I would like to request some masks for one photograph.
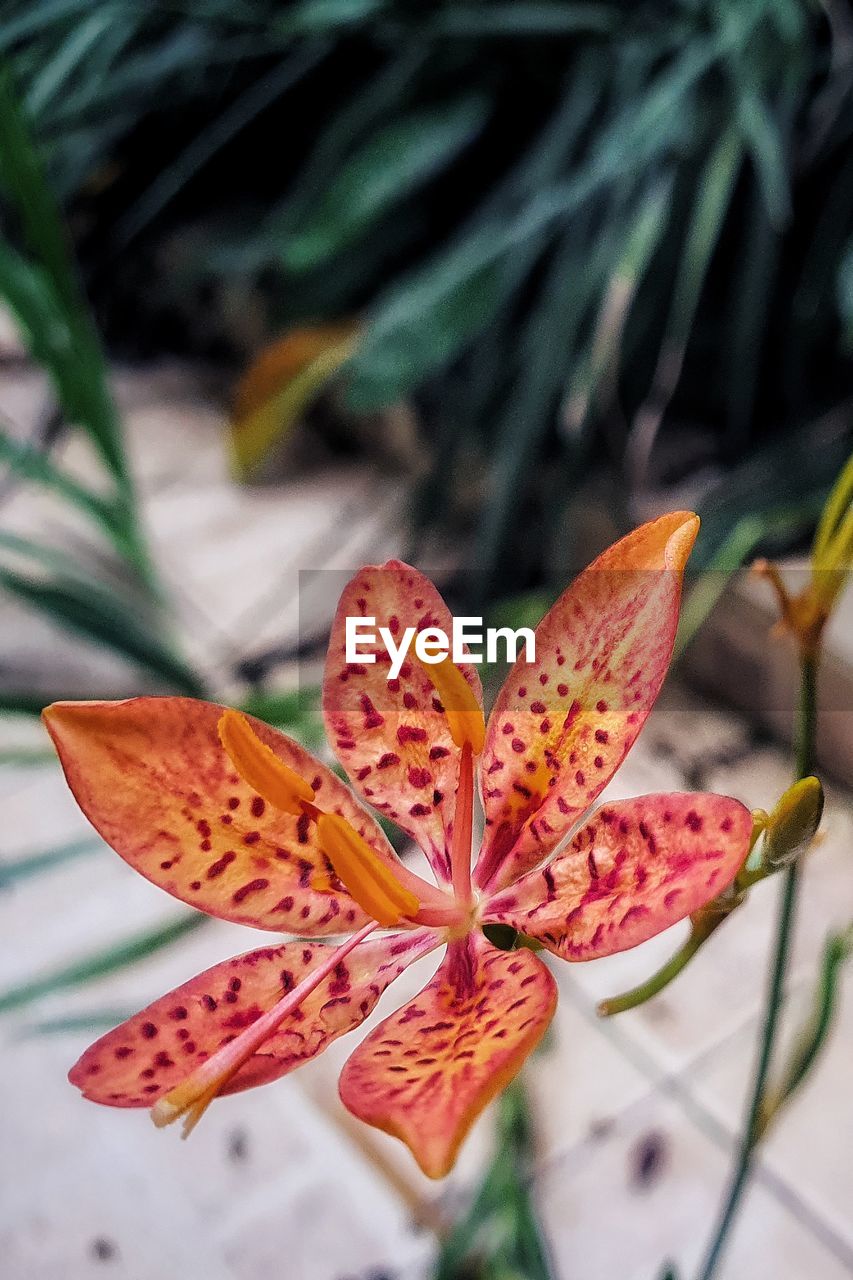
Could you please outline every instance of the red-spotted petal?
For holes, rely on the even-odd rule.
[[[329,947],[320,943],[292,942],[280,946],[259,949],[216,965],[152,1004],[92,1044],[72,1069],[68,1077],[91,1101],[119,1107],[150,1106],[174,1088],[214,1052],[233,1040],[325,960]],[[335,1038],[355,1028],[369,1015],[385,988],[411,963],[439,945],[439,935],[435,931],[421,930],[365,941],[349,954],[230,1080],[221,1093],[233,1093],[277,1079],[323,1051]]]
[[[481,765],[481,785],[487,830],[474,878],[481,887],[499,889],[544,859],[608,783],[635,740],[659,692],[670,661],[677,624],[683,570],[698,528],[698,518],[682,511],[645,524],[608,549],[576,579],[537,627],[535,662],[518,660],[502,688],[490,717]]]
[[[124,860],[163,889],[208,914],[269,930],[317,936],[354,931],[368,919],[337,879],[317,844],[315,825],[306,817],[283,813],[264,801],[238,776],[218,737],[217,726],[224,708],[210,703],[177,697],[171,698],[137,698],[120,702],[58,703],[44,713],[74,797],[92,824]],[[339,779],[294,741],[263,723],[249,718],[258,737],[314,788],[319,807],[343,815],[383,859],[401,867],[383,832]]]
[[[505,952],[494,949],[480,934],[450,945],[447,956],[432,981],[419,995],[383,1022],[350,1056],[340,1078],[340,1096],[352,1114],[403,1140],[426,1175],[437,1179],[448,1172],[471,1125],[486,1105],[512,1080],[547,1028],[556,1006],[556,984],[546,966],[529,951]]]
[[[408,627],[417,633],[435,626],[451,637],[452,617],[436,588],[421,573],[397,560],[382,566],[368,566],[359,571],[342,593],[331,634],[323,688],[324,717],[330,742],[355,787],[374,806],[414,838],[426,852],[439,879],[450,881],[447,829],[453,818],[460,752],[452,738],[444,710],[425,668],[414,656],[414,637],[398,678],[389,678],[391,659],[378,631],[386,627],[398,647]],[[367,629],[375,638],[358,640],[357,652],[375,656],[375,662],[346,662],[346,618],[375,618]],[[481,706],[483,696],[475,666],[467,663],[459,666]]]
[[[568,960],[587,960],[628,949],[652,937],[702,907],[729,885],[747,856],[752,828],[752,815],[740,802],[718,794],[652,794],[603,806],[575,835],[566,851],[541,870],[532,872],[491,899],[482,913],[486,922],[507,924],[541,942],[546,948]]]

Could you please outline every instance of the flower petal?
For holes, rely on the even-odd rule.
[[[490,716],[481,767],[481,785],[487,828],[474,879],[483,888],[499,889],[544,859],[608,783],[636,738],[656,698],[669,665],[676,631],[683,570],[698,528],[698,517],[681,511],[645,524],[608,549],[574,581],[536,628],[536,658],[532,664],[519,659],[506,680]]]
[[[252,951],[214,966],[152,1004],[95,1042],[73,1067],[68,1077],[91,1101],[119,1107],[149,1107],[174,1088],[214,1052],[237,1036],[324,961],[329,947],[321,943],[295,942]],[[439,944],[440,935],[430,929],[367,940],[350,953],[264,1044],[263,1049],[246,1062],[222,1092],[233,1093],[277,1079],[323,1051],[336,1038],[357,1026],[368,1016],[386,987],[411,963]]]
[[[724,796],[698,793],[649,795],[605,805],[575,834],[566,851],[540,870],[532,872],[491,899],[482,913],[485,922],[506,924],[538,940],[551,951],[567,960],[588,960],[631,948],[659,933],[703,906],[729,885],[747,856],[752,828],[752,815],[740,802]]]
[[[397,679],[388,679],[391,660],[378,634],[380,626],[388,629],[398,646],[409,626],[417,633],[434,626],[451,636],[452,616],[434,585],[416,570],[396,560],[381,566],[367,566],[358,572],[342,593],[331,634],[324,679],[323,706],[329,741],[356,788],[376,808],[407,832],[425,850],[439,879],[450,881],[447,829],[453,818],[460,750],[454,742],[443,708],[426,668],[414,656],[413,643]],[[347,617],[376,619],[369,627],[376,639],[358,641],[358,652],[376,656],[376,662],[347,663],[345,625]],[[482,693],[478,674],[470,663],[459,667],[481,707]]]
[[[91,823],[124,860],[163,889],[208,914],[270,930],[315,936],[355,931],[368,919],[336,878],[317,843],[315,825],[306,819],[272,808],[237,775],[219,739],[217,728],[223,707],[189,698],[139,698],[118,702],[57,703],[44,714],[73,794]],[[343,815],[380,855],[401,867],[386,837],[345,786],[331,771],[285,735],[247,716],[259,738],[314,787],[321,808]]]
[[[451,1168],[463,1139],[482,1109],[512,1080],[547,1028],[556,1006],[556,983],[547,968],[530,951],[504,952],[491,947],[479,933],[449,946],[447,956],[432,981],[419,995],[383,1022],[352,1054],[340,1075],[341,1100],[354,1115],[407,1143],[422,1170],[431,1178],[443,1177]]]

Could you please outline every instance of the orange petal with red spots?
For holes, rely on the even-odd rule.
[[[588,960],[631,948],[649,939],[705,905],[731,883],[748,854],[752,825],[752,814],[738,801],[718,794],[653,794],[605,805],[575,834],[566,851],[539,871],[532,872],[490,900],[482,913],[486,922],[507,924],[539,941],[550,950],[568,960]]]
[[[218,964],[161,998],[95,1042],[73,1067],[68,1077],[91,1101],[119,1107],[148,1107],[167,1094],[217,1050],[234,1039],[323,962],[329,947],[321,943],[293,942],[279,946],[259,949]],[[281,1025],[223,1088],[222,1094],[238,1092],[277,1079],[323,1051],[335,1038],[355,1028],[368,1016],[385,988],[411,963],[436,947],[440,936],[433,931],[422,930],[365,941],[349,954]]]
[[[575,580],[536,628],[536,661],[518,660],[504,684],[490,716],[481,767],[481,787],[487,827],[474,879],[482,888],[499,889],[544,859],[606,786],[636,738],[658,694],[670,662],[677,626],[683,570],[698,529],[698,517],[681,511],[645,524],[607,550]]]
[[[274,809],[238,775],[219,738],[218,723],[225,709],[212,703],[177,697],[132,699],[120,702],[56,703],[45,712],[45,719],[76,800],[94,827],[126,862],[171,894],[208,914],[278,932],[318,936],[355,931],[368,919],[334,875],[317,842],[315,825],[308,818]],[[314,789],[319,807],[342,815],[389,865],[402,868],[383,832],[357,802],[348,787],[293,740],[257,720],[247,717],[259,739]]]
[[[361,795],[415,839],[426,852],[439,879],[450,881],[448,827],[452,824],[460,753],[434,683],[414,654],[414,639],[397,678],[388,679],[392,661],[378,631],[384,626],[398,647],[408,627],[417,633],[434,626],[451,635],[453,618],[435,587],[421,573],[397,560],[382,566],[368,566],[359,571],[342,593],[332,630],[324,678],[323,703],[327,732],[333,749]],[[358,642],[358,652],[376,657],[374,662],[346,662],[346,618],[375,618],[370,627],[376,638]],[[480,707],[483,694],[475,666],[465,663],[459,668]],[[455,711],[469,715],[469,702]]]
[[[513,1079],[544,1033],[554,1013],[557,996],[555,980],[542,962],[529,951],[503,952],[494,948],[478,933],[449,946],[447,956],[432,981],[419,995],[383,1022],[350,1056],[339,1079],[341,1098],[350,1111],[362,1120],[406,1142],[422,1170],[432,1178],[441,1178],[451,1169],[462,1141],[482,1109]]]

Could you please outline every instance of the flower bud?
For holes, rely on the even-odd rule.
[[[804,853],[813,840],[821,819],[824,805],[824,795],[822,785],[816,777],[811,776],[798,781],[784,793],[771,813],[765,829],[763,855],[764,866],[769,870],[774,871],[791,864]]]

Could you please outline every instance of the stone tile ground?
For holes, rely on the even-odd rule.
[[[47,1019],[133,1009],[212,962],[253,945],[254,932],[213,921],[145,962],[7,1017],[0,1028],[4,1082],[0,1113],[5,1175],[0,1203],[0,1272],[11,1280],[172,1280],[303,1280],[417,1280],[428,1275],[437,1228],[462,1205],[490,1148],[490,1117],[479,1122],[450,1181],[442,1186],[426,1182],[399,1144],[350,1122],[337,1099],[334,1074],[351,1045],[345,1040],[292,1079],[216,1104],[188,1143],[154,1130],[145,1114],[106,1111],[82,1102],[65,1081],[66,1069],[91,1037],[82,1031],[35,1035],[32,1025]],[[535,1184],[560,1280],[656,1280],[667,1256],[688,1276],[702,1249],[725,1179],[755,1046],[776,887],[768,884],[730,921],[680,980],[654,1003],[607,1023],[596,1018],[595,1003],[646,976],[677,944],[677,930],[629,954],[587,966],[559,967],[561,1001],[549,1047],[537,1056],[528,1075],[538,1138]],[[330,472],[259,493],[236,490],[228,481],[219,414],[179,372],[165,370],[152,377],[122,377],[119,387],[154,544],[191,653],[219,680],[235,657],[296,634],[296,570],[307,563],[342,567],[399,550],[403,486],[366,470]],[[853,1105],[849,1086],[853,1023],[853,990],[848,986],[831,1044],[814,1078],[770,1138],[723,1273],[726,1280],[836,1280],[853,1274]],[[93,848],[59,870],[0,890],[0,948],[4,987],[80,958],[114,941],[177,917],[177,906],[94,841]],[[699,785],[725,790],[754,805],[771,803],[788,779],[786,752],[756,741],[747,723],[674,685],[669,688],[612,788],[615,795]],[[853,814],[848,793],[829,794],[823,843],[811,856],[798,926],[790,1009],[792,1023],[803,1015],[827,929],[853,919]],[[3,819],[0,864],[88,833],[54,766],[0,768]],[[19,613],[2,612],[3,650],[88,680],[98,655],[68,648]],[[56,525],[57,512],[18,498],[1,513],[19,527]],[[8,393],[18,421],[31,413],[41,391],[35,379]],[[379,1005],[378,1018],[431,971],[429,959]],[[3,743],[39,743],[32,726],[2,722]],[[79,446],[71,446],[68,464],[90,468]]]

